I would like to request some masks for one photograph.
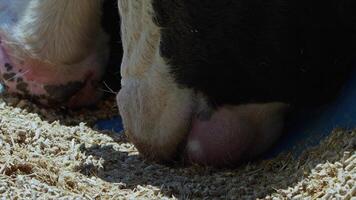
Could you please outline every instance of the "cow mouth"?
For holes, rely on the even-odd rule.
[[[95,56],[90,55],[87,59],[83,61],[84,64],[80,63],[75,66],[57,66],[57,65],[26,56],[18,50],[16,51],[0,39],[0,83],[3,90],[2,93],[18,96],[21,98],[26,98],[46,106],[64,105],[70,107],[86,106],[94,103],[101,97],[102,93],[98,88],[99,82],[101,79],[101,72],[98,72],[96,68],[79,68],[82,66],[93,64],[94,66],[98,64],[95,61]],[[61,74],[63,69],[65,73]]]

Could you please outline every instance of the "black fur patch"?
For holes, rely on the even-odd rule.
[[[161,54],[172,67],[170,72],[181,86],[191,88],[205,94],[213,105],[232,104],[278,101],[301,104],[309,104],[320,103],[333,97],[340,87],[351,69],[355,50],[356,6],[353,0],[226,0],[153,0],[156,23],[162,28]]]
[[[9,73],[5,73],[2,75],[4,79],[5,80],[10,82],[14,81],[14,79],[16,75],[15,73],[11,72]]]
[[[11,71],[13,68],[13,66],[11,64],[7,63],[5,63],[4,66],[5,67],[7,71]]]

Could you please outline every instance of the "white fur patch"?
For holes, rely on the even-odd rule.
[[[192,91],[187,89],[180,89],[174,81],[169,72],[169,67],[160,54],[160,31],[153,21],[153,12],[151,0],[118,0],[121,19],[122,40],[124,51],[123,59],[121,67],[122,83],[122,88],[117,97],[120,113],[123,119],[124,126],[127,133],[134,138],[132,142],[153,150],[154,151],[145,153],[151,153],[155,156],[168,158],[176,149],[178,144],[183,140],[187,133],[191,119],[192,111],[195,106]]]
[[[32,0],[25,1],[19,0],[0,0],[0,11],[5,11],[0,14],[0,32],[5,32],[6,40],[12,42],[14,49],[24,52],[28,56],[44,61],[59,64],[71,64],[76,63],[84,59],[94,47],[99,37],[106,37],[100,28],[101,6],[101,0]]]

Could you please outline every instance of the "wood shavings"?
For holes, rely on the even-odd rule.
[[[61,109],[51,110],[40,108],[26,101],[13,98],[6,101],[0,101],[0,198],[5,199],[181,199],[313,199],[321,198],[328,199],[351,199],[356,197],[356,132],[336,130],[318,146],[308,149],[297,159],[287,153],[270,160],[257,161],[245,164],[235,169],[221,169],[205,168],[197,166],[184,167],[180,166],[166,166],[148,162],[140,156],[132,144],[127,141],[125,137],[108,131],[98,132],[90,127],[97,118],[107,118],[117,113],[114,100],[102,103],[107,111],[99,110],[84,110],[65,112]]]

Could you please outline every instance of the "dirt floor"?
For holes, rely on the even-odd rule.
[[[132,144],[126,140],[125,136],[107,131],[101,132],[91,128],[96,118],[108,118],[118,113],[114,100],[110,99],[100,104],[98,109],[67,112],[60,108],[54,110],[40,108],[24,100],[19,100],[15,98],[6,98],[0,101],[0,194],[3,199],[257,199],[314,199],[318,198],[333,199],[356,199],[356,132],[350,131],[336,130],[318,146],[307,150],[297,160],[288,154],[278,156],[277,158],[245,164],[236,169],[215,169],[196,166],[187,167],[177,166],[165,166],[149,162],[140,156]]]

